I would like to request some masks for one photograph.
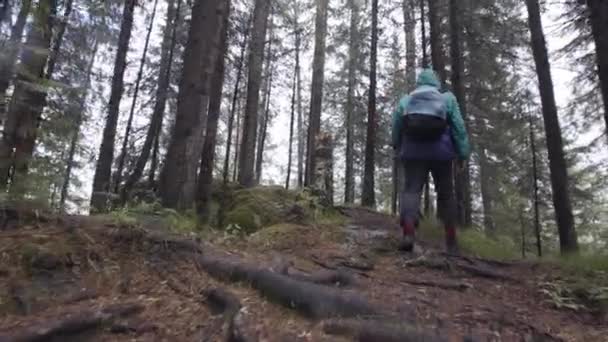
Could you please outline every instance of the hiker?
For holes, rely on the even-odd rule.
[[[440,89],[441,85],[435,72],[431,69],[424,69],[419,76],[415,90],[401,99],[393,115],[392,141],[394,150],[398,158],[403,164],[405,180],[400,196],[400,223],[403,233],[399,249],[412,252],[414,246],[417,222],[419,217],[422,190],[429,173],[433,176],[438,198],[438,213],[445,227],[446,246],[449,254],[458,254],[458,246],[456,236],[456,217],[457,211],[453,183],[453,169],[455,160],[461,170],[470,153],[470,147],[465,126],[456,97],[449,91],[441,93]]]

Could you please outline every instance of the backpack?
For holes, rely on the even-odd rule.
[[[418,89],[411,93],[409,102],[404,111],[404,121],[403,130],[406,137],[416,141],[433,141],[438,140],[448,127],[446,102],[443,95],[438,89],[430,87],[426,88]]]

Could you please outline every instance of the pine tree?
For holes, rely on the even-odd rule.
[[[313,72],[311,88],[310,110],[309,113],[307,139],[307,151],[305,179],[305,186],[312,186],[315,182],[316,156],[316,136],[320,133],[321,125],[321,114],[323,102],[323,95],[324,73],[326,54],[327,19],[328,11],[328,0],[316,0],[315,33],[315,45],[313,59]]]
[[[589,14],[592,33],[594,39],[597,65],[597,69],[604,106],[604,117],[606,128],[606,134],[608,138],[608,2],[599,0],[587,0],[587,5],[589,9]]]
[[[355,120],[354,116],[355,104],[355,91],[357,72],[357,66],[359,50],[359,8],[356,0],[350,0],[349,5],[351,13],[350,18],[350,30],[348,57],[348,85],[345,108],[346,114],[346,154],[345,177],[345,192],[344,203],[349,204],[354,203],[355,189],[354,164],[354,138]]]
[[[551,172],[551,181],[553,193],[553,199],[560,240],[560,249],[562,253],[576,252],[578,248],[577,236],[574,226],[574,222],[568,189],[568,173],[564,155],[560,124],[559,123],[548,54],[541,21],[539,0],[526,0],[532,48],[537,72],[543,112]]]
[[[133,17],[136,0],[126,0],[124,4],[122,21],[114,67],[114,72],[112,80],[112,87],[104,131],[93,182],[93,193],[91,199],[91,210],[99,212],[103,212],[107,210],[108,193],[110,192],[111,170],[114,157],[114,146],[118,120],[120,102],[123,94],[124,86],[124,75],[126,67],[127,57],[133,24]]]
[[[230,11],[230,1],[226,1],[222,10],[226,13],[222,22],[219,40],[220,55],[216,60],[215,70],[212,78],[207,129],[201,159],[200,170],[198,180],[198,200],[197,207],[199,216],[205,221],[209,221],[209,207],[210,203],[213,178],[213,170],[217,137],[218,123],[220,115],[224,81],[225,58],[228,42],[228,31]]]
[[[253,17],[253,24],[249,54],[249,71],[247,89],[247,97],[243,127],[243,134],[241,143],[238,180],[241,185],[249,187],[255,185],[254,170],[254,163],[258,121],[258,111],[262,69],[262,63],[264,51],[264,42],[266,35],[267,22],[270,12],[270,1],[256,0]]]
[[[224,5],[226,0],[215,0],[211,1],[197,0],[193,7],[188,36],[188,40],[184,53],[182,73],[179,89],[176,118],[164,164],[161,174],[159,192],[164,206],[181,210],[193,209],[195,200],[197,171],[203,146],[203,139],[206,126],[206,121],[212,72],[219,54],[219,42],[221,24],[225,15]]]
[[[12,96],[8,115],[0,145],[0,189],[5,189],[11,179],[11,192],[18,194],[23,194],[26,181],[25,177],[28,171],[28,166],[34,147],[35,139],[39,116],[38,109],[40,105],[41,95],[44,91],[34,86],[42,83],[46,76],[45,69],[51,44],[53,19],[56,3],[52,0],[38,2],[34,12],[34,21],[27,34],[25,45],[30,47],[22,51],[20,64],[15,82],[15,89]]]
[[[3,46],[3,50],[0,54],[0,122],[4,120],[4,114],[7,100],[5,100],[6,92],[8,88],[14,72],[15,63],[20,50],[22,36],[30,9],[32,1],[30,0],[23,0],[15,24],[12,26],[9,41]]]
[[[378,30],[378,0],[372,0],[372,19],[371,42],[370,71],[370,79],[367,128],[367,135],[365,153],[365,164],[362,197],[362,206],[375,207],[375,183],[374,179],[375,175],[375,160],[377,120],[376,115],[376,81]]]
[[[150,18],[150,21],[148,26],[139,68],[136,78],[134,91],[127,123],[123,139],[121,151],[119,156],[116,174],[114,193],[118,193],[122,182],[122,177],[125,164],[125,160],[127,156],[127,149],[132,128],[133,120],[141,83],[149,45],[151,35],[155,19],[158,0],[155,0]]]
[[[149,159],[154,146],[159,140],[168,94],[168,89],[170,83],[174,52],[176,48],[177,30],[180,20],[180,12],[182,0],[177,0],[177,6],[175,6],[175,0],[169,0],[165,24],[161,46],[161,56],[157,81],[155,95],[155,103],[145,140],[132,172],[128,178],[122,190],[122,201],[125,202],[132,187],[139,181],[143,174],[145,166]],[[151,170],[151,174],[154,174],[154,170]],[[156,146],[155,150],[159,149]]]

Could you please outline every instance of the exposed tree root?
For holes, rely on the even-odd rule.
[[[220,279],[235,282],[247,282],[264,296],[286,307],[292,308],[313,319],[318,319],[334,317],[350,317],[379,315],[379,311],[359,296],[350,295],[325,286],[301,281],[264,269],[249,265],[220,258],[198,255],[197,259],[199,266],[209,274]]]
[[[226,323],[221,330],[223,331],[224,340],[228,342],[252,342],[258,340],[245,330],[244,314],[240,301],[235,295],[222,289],[211,289],[203,291],[206,303],[210,308],[214,314],[223,314]]]
[[[345,271],[341,270],[333,271],[320,271],[309,274],[296,270],[292,268],[286,268],[282,274],[286,275],[294,279],[306,282],[318,284],[323,285],[328,285],[340,287],[347,287],[353,285],[355,281],[354,277],[349,273]]]
[[[241,304],[238,298],[233,294],[229,292],[222,289],[212,289],[208,290],[203,290],[203,295],[206,303],[214,314],[234,315],[241,309]]]
[[[126,242],[137,242],[139,243],[143,241],[156,245],[160,245],[167,249],[181,252],[192,253],[203,253],[203,247],[199,241],[174,237],[166,234],[139,229],[132,228],[130,229],[115,229],[104,232],[117,241]]]
[[[458,268],[463,270],[472,275],[485,278],[497,280],[503,280],[510,281],[514,280],[512,277],[485,267],[467,264],[461,263],[457,263]]]
[[[51,319],[39,322],[32,323],[28,326],[23,328],[15,328],[8,332],[0,332],[0,342],[30,342],[47,341],[56,338],[63,338],[97,328],[104,324],[106,324],[117,318],[126,317],[137,313],[143,309],[141,305],[137,304],[118,304],[104,307],[100,309],[82,311],[64,315],[60,314]]]
[[[331,335],[344,336],[352,338],[356,341],[363,342],[406,342],[410,341],[421,342],[439,342],[448,341],[440,337],[428,335],[414,329],[405,325],[389,324],[384,322],[364,320],[331,320],[323,323],[323,331],[327,334]]]
[[[438,288],[449,290],[464,291],[473,287],[471,285],[463,282],[458,282],[446,280],[441,281],[425,280],[403,279],[401,281],[405,283],[417,286],[435,287]]]

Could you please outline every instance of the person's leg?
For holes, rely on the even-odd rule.
[[[438,161],[432,163],[431,170],[435,184],[438,198],[437,201],[440,217],[444,224],[446,237],[446,245],[449,253],[458,253],[458,247],[456,237],[456,205],[454,192],[453,173],[453,163],[451,162]]]
[[[404,162],[404,168],[403,166],[405,180],[400,197],[400,221],[403,232],[403,238],[400,248],[404,250],[412,250],[414,242],[416,223],[419,217],[420,204],[420,200],[423,187],[428,171],[428,161],[409,160]]]

